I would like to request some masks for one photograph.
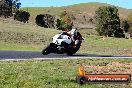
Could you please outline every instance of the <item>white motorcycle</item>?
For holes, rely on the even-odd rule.
[[[59,34],[54,36],[52,39],[54,39],[51,41],[53,42],[49,44],[46,48],[42,50],[42,54],[45,55],[52,53],[64,54],[65,53],[68,55],[72,55],[76,53],[79,49],[81,45],[83,39],[81,34],[75,29],[70,30],[72,31],[67,32],[63,32]]]

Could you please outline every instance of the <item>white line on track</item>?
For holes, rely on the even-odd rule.
[[[25,61],[38,60],[62,60],[66,59],[64,60],[69,59],[106,59],[104,58],[109,59],[132,59],[132,57],[65,57],[63,58],[38,58],[24,59],[1,59],[0,61],[17,61],[15,62],[20,61]]]

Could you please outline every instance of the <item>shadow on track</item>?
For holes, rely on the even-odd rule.
[[[70,56],[69,56],[65,54],[52,54],[54,53],[47,55],[42,55],[41,52],[37,51],[6,51],[2,50],[1,52],[0,50],[0,57],[1,61],[3,59],[25,59],[40,58],[50,58],[48,59],[56,58],[81,58],[86,57],[84,58],[89,57],[87,58],[94,57],[107,57],[105,58],[110,57],[114,57],[114,56],[106,55],[102,55],[88,54],[77,54]],[[120,56],[115,56],[117,57],[122,57]]]

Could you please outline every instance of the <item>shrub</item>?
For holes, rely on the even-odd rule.
[[[56,25],[58,30],[62,30],[66,28],[70,30],[72,27],[73,26],[73,22],[71,21],[75,20],[75,18],[72,14],[65,11],[61,13],[59,17],[61,18],[57,19],[57,24]]]
[[[35,21],[36,19],[36,24],[39,26],[47,28],[56,28],[54,27],[55,23],[55,16],[48,14],[39,14],[38,16],[37,14]]]
[[[122,27],[125,32],[128,32],[130,27],[129,23],[127,22],[129,21],[124,20],[122,23]]]
[[[30,16],[30,13],[22,10],[18,10],[15,14],[14,16],[14,20],[16,20],[26,23],[27,21],[27,24]]]

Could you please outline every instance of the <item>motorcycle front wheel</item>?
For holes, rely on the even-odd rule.
[[[51,53],[51,44],[49,44],[46,48],[42,50],[42,54],[45,55],[47,55]]]

